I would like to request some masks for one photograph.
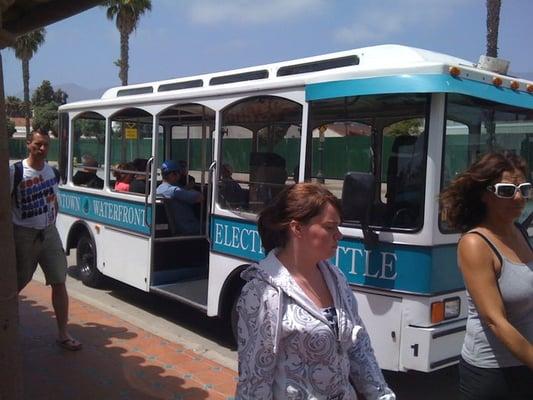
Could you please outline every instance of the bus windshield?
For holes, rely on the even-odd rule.
[[[309,133],[312,137],[307,162],[306,179],[322,182],[338,197],[342,197],[343,184],[346,174],[356,172],[373,174],[375,182],[375,191],[370,209],[368,223],[371,227],[381,230],[417,230],[422,227],[426,166],[426,151],[429,103],[429,94],[388,94],[386,95],[356,96],[314,101],[310,103],[309,118]],[[361,225],[356,217],[351,217],[349,213],[344,216],[346,225]]]

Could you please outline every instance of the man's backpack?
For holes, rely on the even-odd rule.
[[[14,176],[12,189],[11,194],[12,199],[16,202],[15,203],[19,208],[18,194],[17,190],[16,190],[23,178],[23,168],[22,159],[13,164],[14,168]],[[56,168],[52,167],[55,175],[56,181],[58,184],[60,181],[60,173]]]

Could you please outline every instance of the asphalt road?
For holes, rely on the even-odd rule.
[[[68,289],[71,296],[173,342],[179,343],[190,349],[227,367],[237,370],[237,353],[229,334],[219,319],[211,318],[193,308],[156,295],[146,293],[110,279],[103,288],[95,289],[84,286],[77,277],[77,269],[75,265],[75,258],[72,254],[68,257],[69,263]],[[430,374],[415,372],[404,373],[384,372],[387,381],[397,395],[398,400],[451,400],[458,399],[458,376],[456,367],[451,367]],[[36,280],[45,281],[39,268],[35,276]]]

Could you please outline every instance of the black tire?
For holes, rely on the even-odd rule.
[[[95,244],[92,238],[88,234],[84,234],[80,238],[77,244],[77,252],[76,256],[80,279],[86,285],[92,287],[97,287],[101,285],[104,277],[97,268],[97,253]]]

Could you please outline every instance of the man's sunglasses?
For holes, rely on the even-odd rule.
[[[516,185],[509,183],[498,183],[486,188],[497,196],[497,197],[505,199],[510,199],[514,197],[517,191],[520,191],[521,196],[524,198],[530,198],[532,191],[532,184],[528,182]]]

